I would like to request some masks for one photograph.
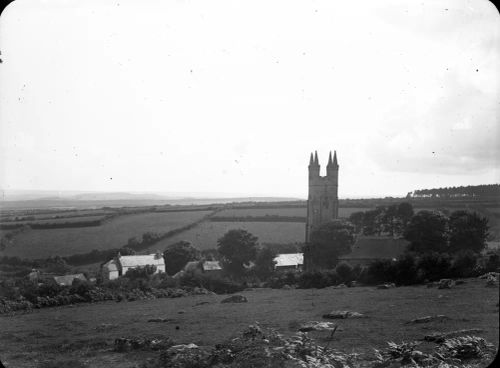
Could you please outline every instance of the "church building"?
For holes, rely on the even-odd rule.
[[[337,160],[337,156],[335,151],[333,158],[330,151],[327,167],[326,165],[326,176],[320,176],[320,167],[317,152],[314,155],[311,153],[309,165],[309,177],[307,209],[306,232],[306,244],[309,243],[311,232],[319,226],[338,218],[339,203],[338,198],[338,178],[339,166]]]

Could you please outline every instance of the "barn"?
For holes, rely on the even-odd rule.
[[[157,253],[145,255],[132,255],[122,256],[119,252],[116,257],[101,265],[101,273],[104,280],[112,280],[124,275],[125,275],[128,270],[149,265],[154,265],[156,268],[156,273],[165,272],[165,262],[162,253],[158,252]]]

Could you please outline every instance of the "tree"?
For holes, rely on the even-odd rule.
[[[432,252],[444,252],[447,250],[448,230],[448,218],[439,212],[423,211],[419,212],[413,216],[405,231],[404,236],[410,243],[409,250],[419,253]]]
[[[333,220],[332,222],[326,223],[320,226],[311,232],[310,241],[304,248],[304,255],[307,259],[308,265],[314,268],[332,268],[336,265],[339,256],[350,253],[355,240],[354,227],[350,222],[343,220]]]
[[[218,240],[218,251],[222,258],[222,264],[225,271],[229,274],[238,277],[242,276],[245,272],[245,266],[249,266],[251,261],[255,260],[257,254],[258,238],[245,230],[241,229],[234,229],[229,231]]]
[[[141,266],[129,269],[126,273],[125,276],[131,280],[142,279],[149,279],[149,276],[153,275],[156,272],[157,268],[155,265],[144,265],[146,266]]]
[[[349,216],[349,220],[355,227],[356,234],[357,233],[362,232],[364,220],[364,214],[366,214],[362,211],[356,211],[358,212],[354,212]]]
[[[257,277],[258,277],[262,280],[269,278],[274,272],[276,263],[275,258],[277,254],[274,250],[268,247],[264,247],[258,251],[255,261],[254,271]]]
[[[449,227],[450,235],[449,240],[450,252],[455,253],[461,251],[470,250],[477,253],[481,252],[486,246],[486,240],[489,234],[488,219],[475,212],[470,212],[461,210],[451,213],[449,220]]]
[[[189,242],[181,240],[167,247],[163,254],[165,261],[165,266],[167,275],[173,275],[182,270],[185,265],[190,261],[198,260],[200,257],[200,252]]]

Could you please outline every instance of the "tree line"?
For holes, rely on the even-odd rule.
[[[441,198],[467,197],[471,198],[480,197],[500,197],[500,184],[490,184],[488,185],[465,186],[453,187],[449,187],[429,189],[424,189],[416,190],[413,192],[408,193],[407,197],[420,198],[424,197]]]

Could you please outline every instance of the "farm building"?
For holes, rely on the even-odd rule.
[[[275,266],[276,270],[289,270],[296,269],[301,270],[303,266],[303,253],[293,253],[291,254],[279,254],[273,259],[276,263]]]
[[[375,260],[392,259],[398,259],[406,250],[409,243],[406,239],[396,239],[391,237],[373,236],[359,236],[352,248],[352,253],[345,255],[339,257],[339,261],[344,261],[352,265],[367,265]]]
[[[59,276],[54,276],[53,278],[56,283],[61,286],[70,286],[72,285],[74,280],[77,279],[83,281],[87,281],[86,277],[81,273],[77,274]]]
[[[219,261],[190,261],[183,267],[184,268],[173,276],[175,278],[181,277],[183,275],[187,272],[193,272],[198,271],[202,273],[207,273],[213,275],[218,275],[222,273],[222,268]]]
[[[122,256],[118,253],[116,257],[102,265],[101,268],[102,276],[104,280],[112,280],[124,275],[130,269],[152,265],[156,266],[156,273],[161,272],[165,272],[165,262],[161,253],[158,252],[154,254],[142,255],[134,255]]]

